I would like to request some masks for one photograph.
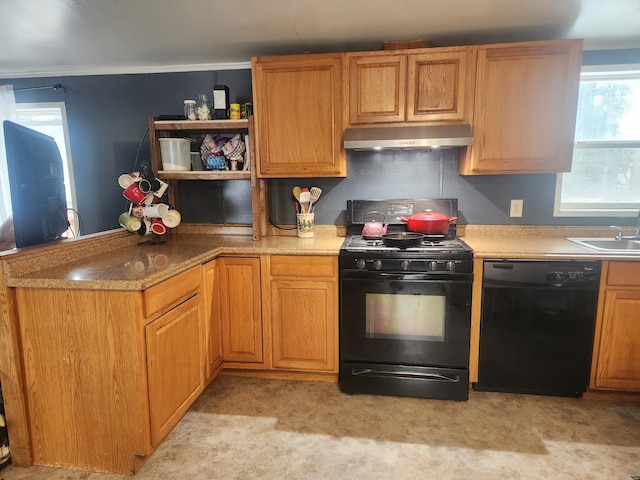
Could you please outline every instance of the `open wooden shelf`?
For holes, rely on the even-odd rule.
[[[255,167],[256,157],[253,115],[246,119],[228,120],[189,121],[185,120],[159,120],[154,117],[149,117],[149,133],[152,169],[156,177],[169,182],[169,201],[173,204],[177,204],[178,181],[199,180],[221,180],[225,181],[236,180],[250,181],[251,187],[251,200],[253,238],[257,240],[266,235],[267,216],[266,211],[267,196],[266,191],[267,185],[266,180],[257,178]],[[180,137],[195,133],[239,133],[248,134],[251,140],[249,145],[251,162],[251,171],[216,171],[212,170],[192,171],[172,171],[162,170],[162,165],[159,139],[169,137]]]
[[[154,122],[156,130],[182,130],[208,132],[211,131],[213,132],[236,131],[248,130],[249,126],[249,119],[231,120],[227,119],[225,120],[218,120],[196,121],[181,120],[177,121],[171,120],[155,120]]]
[[[157,178],[168,180],[251,180],[251,171],[215,171],[211,170],[197,171],[173,171],[159,170],[157,173]]]

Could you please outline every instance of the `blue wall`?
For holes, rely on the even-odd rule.
[[[118,217],[128,205],[116,180],[120,174],[149,166],[149,144],[146,132],[149,117],[162,114],[182,114],[184,98],[196,98],[199,93],[212,93],[213,84],[224,84],[230,86],[230,101],[244,102],[251,99],[251,84],[250,69],[209,72],[168,73],[164,74],[79,76],[1,80],[0,84],[10,84],[14,86],[17,103],[44,102],[65,102],[68,121],[78,209],[82,221],[83,235],[118,227]],[[52,85],[63,84],[66,92],[61,89],[18,90],[24,88]],[[142,146],[138,160],[136,155],[142,141]]]
[[[50,85],[62,83],[67,90],[16,91],[16,102],[36,102],[65,101],[67,111],[79,213],[82,219],[84,235],[118,227],[118,215],[128,206],[116,181],[119,174],[139,168],[149,168],[149,143],[145,135],[149,116],[165,114],[182,114],[182,99],[194,98],[200,93],[210,93],[215,83],[230,86],[230,101],[240,103],[251,99],[251,73],[249,69],[181,73],[80,76],[2,80],[0,84],[11,84],[16,88]],[[552,217],[556,176],[551,174],[531,175],[462,176],[457,174],[458,151],[451,151],[437,152],[347,152],[348,178],[288,179],[269,180],[269,217],[274,224],[294,224],[295,212],[291,190],[294,185],[322,187],[324,193],[316,208],[316,223],[343,225],[346,200],[357,199],[454,197],[459,199],[460,222],[475,224],[578,225],[634,225],[635,219]],[[180,208],[184,222],[219,223],[251,223],[250,188],[248,181],[191,181],[180,183]],[[584,64],[640,63],[640,49],[584,52]],[[524,199],[523,218],[508,217],[510,202],[512,198]],[[140,156],[135,158],[142,140]]]

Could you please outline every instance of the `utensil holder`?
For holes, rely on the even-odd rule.
[[[300,238],[309,238],[314,237],[314,213],[297,213],[297,236]]]

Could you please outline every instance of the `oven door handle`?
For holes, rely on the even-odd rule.
[[[400,378],[435,381],[440,381],[454,383],[458,383],[459,379],[454,376],[450,376],[434,373],[401,372],[387,371],[367,368],[365,369],[352,369],[352,376],[357,376],[361,375],[385,377]]]
[[[408,273],[400,273],[402,274],[394,273],[389,273],[381,272],[377,274],[383,277],[400,280],[434,280],[434,276],[429,274],[419,273],[414,274]]]

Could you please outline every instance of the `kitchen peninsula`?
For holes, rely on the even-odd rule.
[[[270,376],[335,381],[337,374],[337,253],[343,240],[331,228],[331,235],[323,235],[320,227],[314,238],[300,239],[294,236],[269,236],[258,242],[245,235],[173,235],[162,245],[138,245],[141,237],[118,230],[57,244],[6,252],[0,258],[3,271],[3,346],[2,377],[10,429],[13,462],[18,465],[45,465],[120,473],[135,473],[206,386],[222,370],[223,358],[236,370],[261,371]],[[249,361],[236,356],[258,347],[258,356]],[[281,309],[280,303],[288,308],[271,323],[271,312]]]

